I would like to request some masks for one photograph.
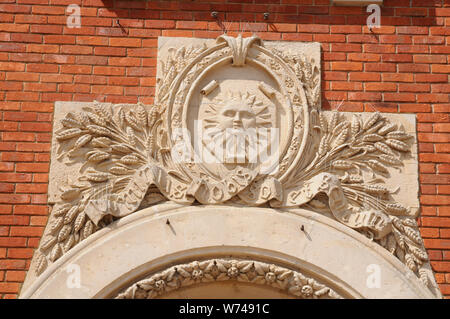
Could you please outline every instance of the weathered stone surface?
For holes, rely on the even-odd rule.
[[[433,293],[422,284],[419,279],[398,260],[377,244],[336,221],[316,213],[302,209],[293,209],[281,211],[269,208],[245,207],[232,207],[219,205],[189,206],[170,203],[156,205],[122,218],[111,227],[104,228],[76,246],[41,275],[33,285],[24,290],[22,298],[52,298],[64,296],[68,298],[111,298],[139,281],[176,265],[205,260],[227,258],[259,261],[299,272],[330,288],[345,298],[433,298]],[[73,288],[67,285],[68,277],[74,273],[66,271],[70,265],[80,265],[81,288]],[[367,284],[375,269],[371,265],[377,265],[381,271],[380,289]]]
[[[328,217],[364,235],[400,260],[425,286],[436,293],[435,282],[415,219],[419,211],[418,194],[417,147],[414,116],[389,114],[324,112],[320,106],[320,44],[270,42],[264,43],[257,37],[235,38],[224,35],[215,40],[161,38],[159,42],[158,85],[154,105],[114,105],[106,103],[57,103],[53,139],[49,200],[55,205],[38,252],[34,257],[27,285],[53,263],[89,238],[94,233],[143,208],[167,201],[186,206],[192,205],[263,206],[280,210],[305,208]]]

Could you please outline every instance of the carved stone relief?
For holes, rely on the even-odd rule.
[[[117,299],[149,299],[156,298],[169,292],[200,283],[205,283],[229,281],[236,281],[244,283],[250,283],[258,285],[266,285],[285,292],[298,298],[305,299],[342,299],[342,297],[332,289],[316,281],[315,279],[307,277],[301,273],[286,268],[263,262],[251,260],[216,259],[201,261],[194,261],[190,263],[177,265],[163,271],[154,274],[149,277],[135,283],[115,297]]]
[[[377,242],[399,259],[427,286],[434,280],[415,218],[418,214],[417,187],[417,169],[413,121],[400,121],[400,117],[377,113],[353,114],[320,111],[320,47],[318,43],[309,44],[263,43],[258,37],[236,38],[223,35],[217,41],[190,39],[188,45],[181,39],[160,39],[157,94],[154,105],[115,105],[97,102],[79,105],[65,114],[56,115],[49,198],[55,205],[33,264],[38,275],[78,243],[111,222],[145,207],[168,201],[188,205],[197,204],[265,206],[283,210],[296,207],[303,207],[328,216]],[[243,152],[238,156],[220,152],[221,147],[235,150],[239,144],[227,142],[245,130]],[[210,157],[219,161],[205,161],[198,149],[208,149]],[[392,177],[399,177],[412,184],[398,182]],[[262,160],[259,153],[271,153]],[[197,263],[207,267],[212,261]],[[256,263],[248,262],[247,266],[253,269]],[[155,290],[144,289],[148,295]],[[250,152],[256,144],[258,151]]]

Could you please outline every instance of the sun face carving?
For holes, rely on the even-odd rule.
[[[246,105],[242,105],[242,106],[237,103],[229,103],[218,112],[219,120],[219,127],[223,129],[229,128],[238,129],[245,129],[254,128],[256,125],[256,116],[252,108]]]
[[[256,164],[258,161],[258,147],[265,144],[263,142],[268,137],[266,128],[272,127],[271,114],[268,105],[257,99],[255,94],[236,92],[238,93],[227,92],[223,98],[214,100],[206,106],[203,118],[204,141],[209,147],[217,163],[230,164]]]
[[[224,99],[217,99],[208,105],[205,111],[205,115],[203,119],[205,129],[216,127],[222,130],[229,129],[247,129],[261,127],[270,127],[272,122],[268,106],[264,104],[253,95],[247,92],[243,94],[240,92],[235,93],[231,92],[227,92]]]

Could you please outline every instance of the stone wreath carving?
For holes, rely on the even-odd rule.
[[[257,261],[250,260],[220,259],[214,259],[202,261],[194,261],[190,263],[178,265],[152,275],[135,283],[115,297],[117,299],[152,299],[169,292],[193,285],[203,283],[230,281],[235,281],[270,286],[280,290],[301,299],[342,299],[342,297],[332,289],[316,281],[315,279],[304,276],[302,273],[278,266]]]
[[[402,156],[410,151],[412,140],[401,126],[390,122],[378,112],[364,120],[357,114],[350,121],[337,111],[328,118],[320,111],[320,74],[318,64],[301,53],[267,49],[257,36],[246,39],[220,36],[214,46],[186,47],[171,50],[167,59],[162,64],[155,104],[151,106],[140,104],[133,107],[96,102],[75,113],[69,113],[61,122],[56,137],[59,147],[60,161],[83,161],[79,176],[74,182],[61,186],[60,200],[53,209],[49,227],[40,245],[36,270],[38,274],[78,243],[114,220],[130,214],[142,208],[164,201],[171,201],[187,205],[195,203],[258,206],[264,205],[277,208],[306,207],[320,213],[329,212],[339,222],[367,236],[378,243],[408,266],[426,286],[430,283],[428,258],[415,219],[416,213],[394,201],[391,195],[394,191],[385,186],[391,168],[402,168]],[[179,151],[193,151],[191,139],[177,132],[189,129],[190,101],[197,91],[207,106],[197,112],[206,120],[228,114],[248,113],[248,121],[239,120],[238,126],[261,127],[282,125],[282,141],[279,146],[276,167],[263,171],[259,164],[234,164],[210,167],[200,161],[184,161],[174,160]],[[209,101],[207,94],[219,84],[212,81],[202,91],[201,82],[215,68],[226,67],[239,70],[251,65],[270,75],[275,84],[260,83],[257,87],[232,93],[211,93]],[[231,102],[218,109],[216,102],[220,99]],[[226,118],[216,122],[215,126],[228,123]],[[208,118],[208,112],[217,112]]]

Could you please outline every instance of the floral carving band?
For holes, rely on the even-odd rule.
[[[275,288],[297,298],[306,299],[342,299],[342,297],[332,289],[312,278],[307,277],[299,272],[282,267],[258,261],[248,260],[222,259],[214,259],[202,261],[194,261],[190,263],[177,265],[139,281],[129,287],[115,297],[117,299],[151,299],[179,289],[191,286],[200,283],[205,283],[233,281],[263,285]]]

